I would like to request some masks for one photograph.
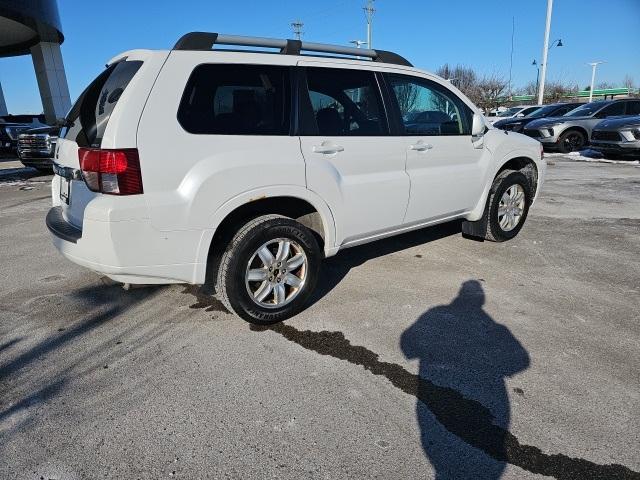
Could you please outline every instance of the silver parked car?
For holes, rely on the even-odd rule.
[[[640,157],[640,114],[639,116],[610,119],[604,120],[596,125],[592,132],[591,143],[591,148],[598,151],[608,158],[623,158],[629,156]]]
[[[588,103],[560,117],[547,118],[534,121],[528,124],[523,133],[540,141],[547,150],[558,150],[564,153],[580,150],[587,146],[590,141],[593,128],[604,119],[610,117],[640,115],[640,100],[624,99],[620,100],[601,101]]]

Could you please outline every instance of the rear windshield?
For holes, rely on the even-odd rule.
[[[69,112],[66,118],[67,127],[61,133],[62,137],[75,141],[79,147],[88,147],[99,148],[110,117],[120,97],[133,77],[142,65],[143,61],[122,61],[111,65],[104,71],[85,89]]]

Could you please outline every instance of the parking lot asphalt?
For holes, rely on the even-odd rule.
[[[547,182],[519,237],[505,244],[463,240],[456,222],[347,250],[327,261],[313,305],[301,315],[270,329],[257,329],[232,316],[196,287],[178,286],[125,289],[63,259],[51,245],[43,220],[50,203],[49,179],[22,169],[0,171],[0,479],[144,478],[493,479],[640,479],[640,167],[633,165],[577,162],[556,154],[550,160]]]

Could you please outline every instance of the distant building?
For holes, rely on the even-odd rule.
[[[64,41],[56,0],[0,0],[0,57],[31,55],[47,123],[54,123],[57,118],[64,117],[71,105],[70,96],[60,48],[60,44]],[[7,115],[6,103],[0,84],[0,115]]]

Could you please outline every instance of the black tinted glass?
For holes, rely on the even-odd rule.
[[[288,67],[253,65],[231,65],[204,64],[195,68],[188,82],[179,107],[178,120],[186,131],[196,134],[247,135],[288,135],[290,128],[289,120],[290,102],[289,72]]]
[[[624,115],[625,111],[625,102],[617,102],[610,105],[598,112],[597,117],[604,118],[612,116]]]
[[[76,141],[79,147],[92,147],[99,148],[110,117],[123,92],[143,63],[142,61],[122,61],[111,65],[104,71],[84,90],[66,117],[68,128],[61,133],[66,138]]]
[[[307,135],[336,136],[367,136],[384,135],[388,133],[386,121],[378,87],[374,73],[356,70],[325,68],[307,68],[307,81],[312,112],[317,126],[317,132],[302,132]]]
[[[628,101],[627,114],[630,115],[640,115],[640,101],[630,101],[629,103]]]

